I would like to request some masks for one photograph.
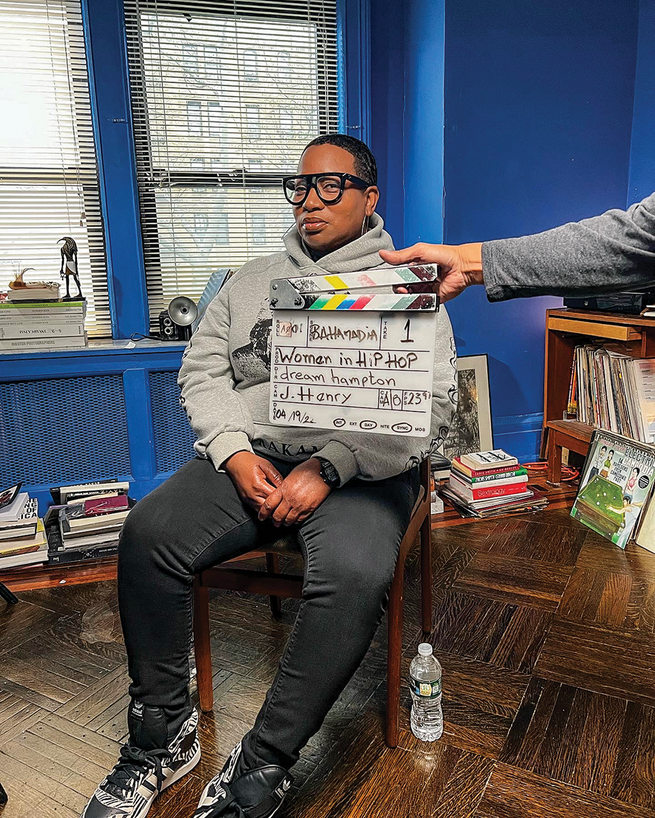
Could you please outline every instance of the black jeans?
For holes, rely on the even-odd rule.
[[[296,762],[301,749],[315,732],[364,657],[383,614],[401,540],[418,492],[418,469],[379,482],[353,481],[334,491],[306,522],[296,528],[305,563],[303,594],[297,618],[275,678],[252,730],[243,738],[244,757],[249,767],[270,762],[288,768]],[[254,511],[242,503],[228,475],[216,472],[210,462],[196,458],[136,505],[127,518],[120,540],[118,584],[121,617],[128,655],[132,697],[148,705],[164,707],[171,725],[179,725],[190,709],[188,693],[188,660],[192,630],[192,582],[194,573],[255,548],[259,540],[286,529],[259,522]],[[293,465],[271,459],[285,476]]]

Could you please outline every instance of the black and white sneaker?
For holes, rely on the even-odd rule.
[[[203,792],[197,809],[193,818],[270,818],[278,812],[292,784],[292,778],[284,768],[272,764],[250,770],[243,769],[241,754],[242,746],[240,742],[233,750],[220,774],[211,780]]]
[[[161,708],[149,707],[137,702],[132,702],[128,717],[131,737],[129,742],[122,747],[119,760],[113,769],[98,787],[82,814],[81,818],[144,818],[157,795],[193,769],[200,759],[200,748],[197,731],[198,715],[195,709],[183,724],[174,739],[166,745],[166,730],[164,714]]]

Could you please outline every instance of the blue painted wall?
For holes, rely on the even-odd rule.
[[[539,4],[509,0],[446,0],[445,74],[445,242],[450,243],[486,240],[530,233],[601,212],[611,207],[624,207],[629,176],[639,0],[595,0],[545,0]],[[557,298],[489,304],[480,287],[451,302],[449,309],[461,354],[489,353],[495,442],[523,459],[536,455],[543,404],[544,309],[562,304]],[[638,135],[635,131],[633,149],[636,171]],[[650,72],[654,62],[642,46]]]
[[[381,199],[378,209],[398,248],[420,240],[437,241],[442,240],[443,222],[442,204],[444,151],[443,144],[444,116],[444,0],[371,0],[371,136],[369,143],[377,158]]]
[[[386,0],[371,0],[370,28],[371,46],[371,68],[370,72],[371,90],[371,131],[369,143],[378,163],[378,183],[381,194],[378,211],[385,221],[385,225],[398,247],[404,246],[404,175],[405,46],[406,1],[402,0],[391,3]]]
[[[635,86],[628,199],[628,205],[641,200],[655,190],[655,7],[653,0],[640,0],[639,9],[639,31]]]
[[[443,134],[444,128],[444,34],[445,12],[443,0],[412,0],[406,14],[405,49],[405,80],[406,86],[404,128],[404,187],[405,191],[404,214],[404,240],[408,245],[420,241],[440,242],[443,237],[443,213],[442,209],[444,156]]]

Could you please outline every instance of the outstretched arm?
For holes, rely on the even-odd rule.
[[[381,252],[382,259],[394,265],[412,262],[435,263],[440,266],[440,277],[436,286],[442,301],[450,300],[472,284],[484,283],[490,301],[541,295],[580,296],[655,285],[655,193],[626,210],[611,210],[599,216],[568,224],[534,235],[458,246],[419,244],[401,251]]]

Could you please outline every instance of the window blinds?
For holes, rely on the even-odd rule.
[[[111,335],[104,240],[81,13],[79,0],[0,0],[0,290],[7,290],[9,282],[21,268],[32,267],[25,280],[58,280],[61,261],[59,238],[73,236],[78,246],[78,266],[83,292],[87,299],[87,329],[92,336]]]
[[[338,130],[336,0],[198,0],[191,2],[148,0],[124,0],[140,209],[151,325],[155,329],[158,315],[177,294],[198,299],[212,273],[220,267],[237,267],[251,258],[280,250],[282,237],[294,220],[281,190],[281,175],[294,172],[303,147],[317,135]]]

